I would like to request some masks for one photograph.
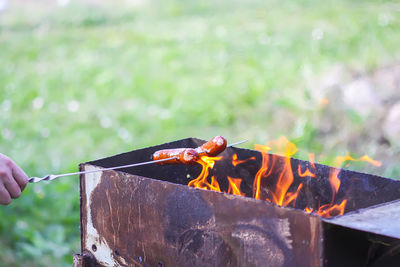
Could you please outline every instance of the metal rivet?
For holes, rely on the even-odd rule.
[[[92,249],[95,253],[97,251],[97,247],[94,243],[92,246]]]

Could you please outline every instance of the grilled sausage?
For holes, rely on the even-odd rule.
[[[221,136],[216,136],[208,142],[199,147],[195,149],[189,148],[185,148],[167,149],[156,151],[152,156],[152,160],[158,160],[172,158],[174,159],[156,163],[161,165],[180,164],[178,163],[185,164],[194,164],[198,160],[199,160],[201,155],[205,155],[211,157],[213,157],[224,151],[227,145],[227,142],[225,138]]]
[[[167,149],[156,151],[152,156],[153,160],[157,160],[171,158],[175,158],[170,160],[157,163],[157,164],[161,165],[178,164],[178,163],[185,164],[193,164],[200,158],[199,155],[195,149],[189,148],[178,148],[174,149]]]
[[[216,136],[208,142],[199,147],[195,149],[199,155],[205,153],[207,156],[212,157],[216,156],[220,153],[224,151],[227,145],[227,142],[225,138],[221,136]]]

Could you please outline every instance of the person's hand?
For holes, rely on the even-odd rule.
[[[15,163],[11,159],[4,155],[0,153],[0,205],[8,205],[11,201],[12,197],[14,199],[19,197],[24,189],[28,181],[28,178],[24,171]]]

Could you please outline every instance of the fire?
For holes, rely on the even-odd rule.
[[[197,178],[193,180],[188,183],[188,186],[193,187],[199,188],[207,190],[212,190],[216,191],[221,192],[219,185],[215,177],[213,175],[211,178],[211,182],[207,182],[209,181],[207,179],[209,174],[209,170],[213,168],[215,164],[216,161],[221,160],[222,157],[214,157],[202,156],[197,162],[202,165],[202,170],[200,174]]]
[[[315,168],[315,163],[314,165],[315,159],[315,154],[314,153],[310,153],[308,154],[309,160],[313,168]]]
[[[313,212],[313,208],[307,207],[303,210],[307,213],[309,213]]]
[[[329,103],[329,100],[325,98],[323,98],[319,100],[318,103],[318,108],[322,109],[322,108],[326,107]]]
[[[339,167],[340,166],[345,162],[348,161],[362,161],[367,162],[377,167],[383,166],[381,165],[383,164],[379,161],[373,160],[372,158],[367,155],[365,155],[357,159],[351,157],[349,153],[348,153],[344,156],[337,156],[335,160],[335,166]]]
[[[293,173],[291,165],[290,157],[294,155],[297,151],[295,144],[288,141],[286,137],[282,137],[277,140],[272,142],[268,142],[265,146],[259,145],[255,145],[255,149],[261,152],[262,156],[262,165],[255,177],[253,185],[253,197],[257,199],[262,199],[260,193],[261,183],[262,179],[265,179],[269,177],[273,169],[274,164],[275,164],[273,155],[266,154],[272,147],[277,148],[280,152],[280,153],[285,155],[284,161],[283,168],[275,185],[275,190],[270,192],[268,197],[263,199],[277,204],[286,206],[294,202],[299,193],[300,189],[302,188],[302,184],[299,185],[295,193],[289,192],[288,191],[294,180]],[[270,164],[270,158],[272,158],[271,165]]]
[[[209,190],[218,191],[216,192],[221,192],[219,185],[214,175],[213,177],[212,175],[211,179],[211,183],[209,185]]]
[[[294,199],[290,196],[286,197],[286,194],[294,179],[293,174],[293,172],[291,168],[290,156],[294,155],[295,154],[297,150],[296,146],[288,141],[286,148],[287,149],[285,155],[286,156],[285,161],[284,169],[283,169],[276,185],[276,188],[274,196],[274,202],[279,205],[287,205],[292,201],[288,201]]]
[[[255,160],[256,159],[255,157],[251,157],[247,159],[243,160],[238,160],[238,158],[237,154],[234,154],[232,157],[232,165],[235,167],[240,164],[245,163],[251,160]]]
[[[361,157],[360,156],[359,161],[365,161],[377,167],[381,167],[382,165],[383,164],[379,161],[374,160],[367,155],[365,155]]]
[[[303,186],[303,183],[300,183],[295,193],[289,192],[286,193],[284,197],[285,201],[283,204],[284,206],[288,206],[290,204],[295,205],[295,202],[297,198],[299,193]]]
[[[347,201],[345,198],[340,204],[336,205],[327,204],[323,205],[318,209],[317,214],[323,217],[328,217],[342,215],[344,214],[345,207],[347,203]]]
[[[347,200],[345,199],[339,204],[334,204],[336,195],[339,191],[340,186],[341,182],[338,176],[340,171],[339,169],[331,169],[330,175],[329,176],[329,180],[331,185],[332,191],[332,198],[331,203],[320,206],[316,212],[319,215],[323,217],[328,217],[342,215],[344,214],[345,207],[347,203]]]
[[[268,142],[267,141],[267,146],[272,148],[276,154],[285,156],[289,157],[294,155],[297,151],[298,150],[295,144],[291,142],[284,136],[283,136],[275,140]],[[256,146],[255,148],[257,150],[258,150]]]
[[[245,196],[245,194],[240,191],[240,185],[242,181],[242,179],[240,178],[233,178],[228,176],[227,178],[229,182],[229,186],[228,193],[232,193],[230,194]]]
[[[317,176],[313,173],[307,168],[306,169],[304,172],[301,172],[301,167],[302,166],[298,165],[298,175],[301,177],[311,177],[315,178]]]
[[[338,191],[341,183],[341,182],[339,178],[338,179],[339,170],[337,169],[333,169],[330,174],[329,181],[330,181],[333,192],[332,192],[334,196]]]
[[[355,159],[353,157],[352,158],[348,152],[345,156],[338,156],[336,157],[334,162],[335,164],[335,166],[340,166],[344,163],[348,161],[354,161]]]
[[[270,175],[270,174],[269,170],[272,171],[272,168],[268,169],[269,161],[269,157],[267,153],[270,149],[268,146],[263,146],[255,144],[255,149],[260,151],[261,153],[262,151],[262,163],[261,167],[256,174],[255,177],[253,184],[253,198],[257,199],[261,199],[260,197],[261,181],[262,177],[266,177]]]
[[[295,155],[298,150],[295,144],[291,142],[284,136],[274,141],[268,142],[264,145],[255,144],[255,150],[260,152],[262,157],[261,164],[253,180],[252,197],[256,199],[265,200],[281,206],[295,206],[297,199],[304,189],[304,182],[294,184],[294,173],[291,158]],[[221,189],[217,179],[214,175],[210,175],[210,171],[214,168],[216,162],[222,159],[222,157],[214,157],[202,156],[197,162],[202,165],[202,170],[199,176],[195,179],[189,182],[189,186],[202,189],[228,193],[243,196],[247,196],[241,189],[243,179],[239,177],[233,177],[227,176],[223,188],[229,186],[227,190]],[[348,201],[347,199],[337,199],[340,191],[341,182],[340,177],[340,169],[330,168],[330,172],[328,178],[331,189],[331,199],[330,203],[322,203],[316,207],[305,206],[304,211],[308,213],[314,213],[322,217],[327,217],[343,215]],[[311,165],[302,170],[302,166],[298,163],[297,172],[299,179],[324,179],[324,177],[318,177],[316,172],[315,159],[315,154],[308,154]],[[382,163],[373,159],[366,155],[356,159],[348,153],[344,156],[340,156],[335,159],[335,165],[339,165],[351,161],[364,161],[379,167]],[[245,159],[238,159],[238,154],[233,154],[231,161],[233,167],[247,162],[251,160],[256,160],[256,156]],[[278,157],[273,154],[269,154],[270,150],[285,157]]]

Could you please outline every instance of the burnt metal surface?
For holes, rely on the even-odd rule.
[[[73,257],[73,267],[93,267],[102,266],[98,264],[92,254],[86,251],[82,252],[84,253],[78,254],[74,254]]]
[[[100,251],[100,246],[107,244],[109,257],[116,265],[127,266],[156,266],[160,264],[164,266],[320,266],[321,254],[321,222],[317,216],[307,215],[301,211],[277,206],[258,200],[237,196],[191,188],[182,185],[169,183],[112,171],[105,171],[99,183],[90,194],[89,213],[91,223],[96,231],[96,238],[89,242],[90,229],[83,230],[83,249],[91,252],[99,262],[107,266],[107,261],[102,259],[105,250]],[[83,213],[82,223],[86,225],[89,219]]]
[[[389,225],[390,218],[385,219],[379,218],[392,212],[385,211],[398,208],[396,200],[400,199],[400,182],[372,175],[329,167],[296,159],[290,159],[290,166],[292,170],[312,168],[317,177],[300,177],[295,170],[293,174],[294,182],[288,190],[293,193],[301,182],[304,186],[292,208],[281,207],[266,201],[251,199],[254,176],[261,166],[262,154],[258,151],[230,147],[222,153],[223,160],[217,161],[210,175],[216,176],[223,192],[228,188],[226,176],[243,178],[240,188],[248,197],[244,197],[186,187],[188,182],[199,175],[202,166],[173,165],[169,166],[151,165],[106,172],[81,175],[81,225],[82,251],[91,252],[99,264],[106,266],[292,266],[333,266],[337,263],[345,265],[352,261],[355,266],[368,266],[369,262],[364,262],[359,258],[347,260],[346,251],[339,255],[334,253],[343,241],[360,247],[358,255],[363,257],[374,250],[373,260],[386,253],[369,241],[365,234],[359,232],[388,235],[389,242],[395,249],[398,236],[398,228]],[[86,170],[147,161],[156,150],[183,147],[197,147],[206,141],[189,138],[157,146],[132,151],[81,165],[80,170]],[[338,203],[347,198],[346,215],[325,219],[301,211],[306,207],[316,208],[322,203],[329,203],[332,198],[332,189],[328,179],[331,172],[337,170],[342,185],[334,200]],[[271,192],[278,176],[287,166],[287,158],[269,154],[270,176],[261,182],[261,194],[263,199]],[[254,158],[234,167],[230,161],[235,153],[240,160]],[[342,228],[349,232],[350,239],[339,239]],[[361,222],[371,216],[371,223]],[[381,216],[376,216],[372,210],[378,211]],[[324,240],[331,240],[329,247]]]
[[[330,173],[336,170],[339,172],[338,176],[341,181],[341,186],[335,197],[335,202],[340,203],[343,199],[347,199],[346,212],[352,211],[400,199],[400,181],[385,178],[377,176],[343,169],[339,169],[324,165],[292,158],[290,162],[294,177],[294,181],[288,191],[294,192],[300,183],[305,184],[295,203],[295,208],[303,209],[307,207],[317,208],[322,203],[329,203],[332,198],[332,190],[329,180]],[[261,167],[262,155],[259,151],[229,147],[221,155],[224,159],[216,162],[211,174],[216,176],[222,190],[227,190],[228,186],[226,176],[243,178],[240,190],[251,198],[254,176]],[[127,168],[120,171],[140,176],[186,185],[189,181],[188,177],[193,178],[198,176],[201,170],[201,166],[175,165],[166,166],[148,165],[137,168]],[[161,149],[184,147],[190,147],[194,148],[204,143],[204,139],[188,138],[182,140],[137,150],[90,162],[88,163],[96,166],[107,167],[145,161],[149,160],[154,152]],[[268,179],[264,179],[261,184],[261,192],[266,194],[274,187],[279,176],[285,166],[286,158],[278,155],[268,154],[271,173]],[[239,159],[243,160],[254,157],[254,159],[234,167],[230,164],[233,154],[237,154]],[[312,169],[317,178],[305,177],[300,177],[297,172],[298,167],[302,170]]]
[[[349,213],[342,216],[338,216],[333,218],[324,219],[325,222],[332,224],[344,226],[354,229],[361,230],[390,237],[394,237],[400,239],[400,217],[400,200],[387,203]]]

